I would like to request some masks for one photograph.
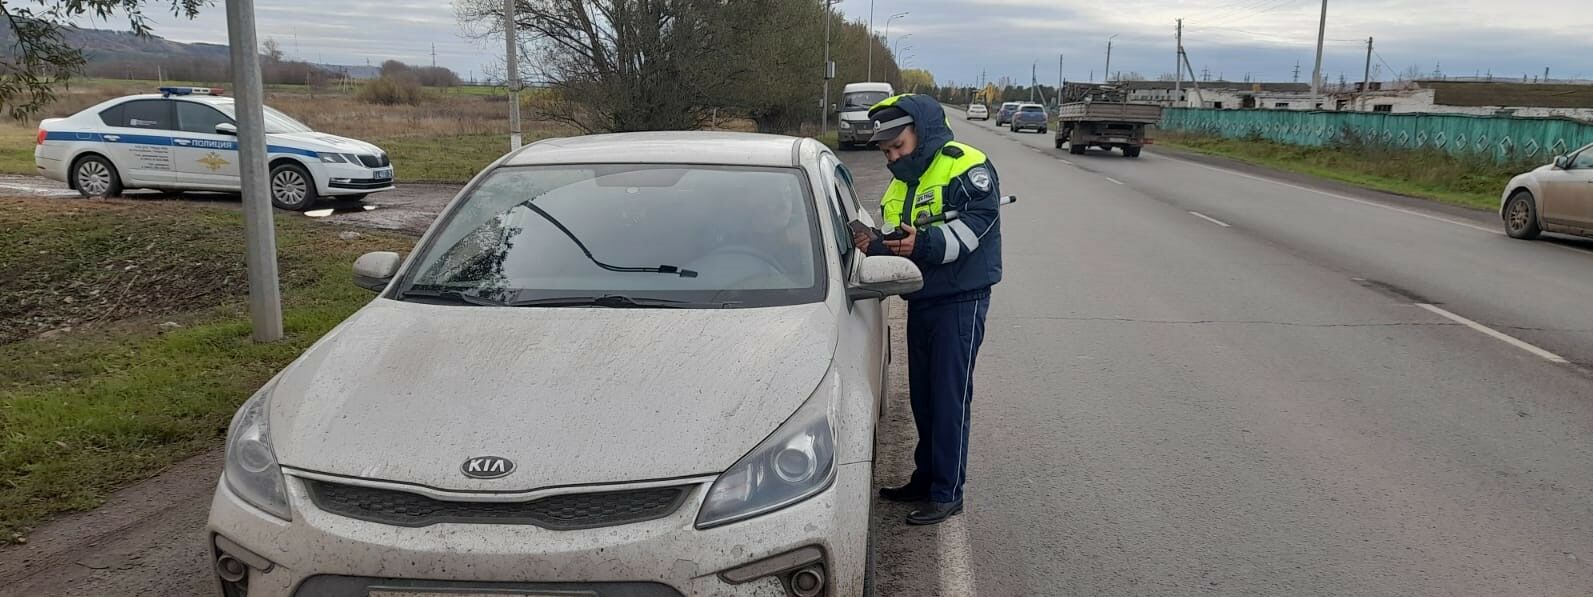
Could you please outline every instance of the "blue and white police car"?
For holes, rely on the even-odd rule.
[[[47,119],[40,123],[35,154],[36,167],[42,176],[66,183],[86,197],[114,197],[129,189],[186,190],[236,192],[241,189],[234,101],[215,88],[162,87],[159,94],[134,95],[106,101],[67,118]],[[265,107],[271,200],[276,207],[289,210],[308,210],[319,198],[354,200],[394,188],[394,171],[386,152],[370,143],[317,132],[279,111]]]

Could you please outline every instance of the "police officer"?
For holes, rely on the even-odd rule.
[[[955,141],[940,103],[926,96],[908,94],[889,98],[869,110],[877,132],[870,138],[884,151],[894,178],[881,201],[885,229],[899,228],[906,237],[885,242],[861,233],[854,235],[854,245],[871,254],[892,254],[910,258],[923,272],[924,288],[904,297],[909,305],[907,331],[911,404],[919,438],[915,453],[915,471],[906,486],[880,489],[882,499],[924,504],[906,518],[913,525],[937,524],[962,511],[975,360],[983,339],[992,286],[1002,279],[998,178],[995,169],[981,151]],[[915,229],[918,218],[937,216],[955,209],[959,218]]]

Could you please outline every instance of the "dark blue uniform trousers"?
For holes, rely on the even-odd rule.
[[[973,378],[977,352],[982,344],[989,301],[988,292],[976,299],[920,306],[909,303],[907,327],[910,397],[919,440],[915,452],[916,469],[910,483],[913,488],[927,488],[932,502],[953,502],[961,499],[966,474]]]

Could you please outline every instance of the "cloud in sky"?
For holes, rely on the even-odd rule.
[[[1311,0],[873,0],[877,27],[882,33],[887,15],[908,10],[912,14],[892,24],[891,36],[913,35],[901,44],[911,66],[930,69],[942,81],[973,82],[984,72],[993,79],[1006,75],[1027,83],[1031,64],[1037,63],[1041,81],[1056,81],[1058,54],[1065,54],[1067,79],[1103,78],[1107,36],[1114,35],[1112,69],[1152,77],[1174,70],[1174,20],[1185,18],[1185,44],[1195,69],[1237,80],[1248,74],[1257,80],[1291,81],[1298,62],[1301,81],[1310,81],[1320,2]],[[1415,66],[1428,73],[1439,67],[1452,76],[1486,72],[1515,78],[1550,67],[1554,77],[1593,77],[1593,13],[1583,0],[1543,0],[1527,3],[1492,0],[1451,0],[1440,5],[1429,0],[1335,0],[1330,2],[1324,74],[1331,81],[1360,79],[1365,63],[1365,38],[1376,36],[1377,55],[1372,60],[1384,76]],[[447,0],[345,0],[336,4],[309,0],[257,0],[260,38],[275,38],[288,54],[306,60],[342,64],[362,64],[391,58],[417,64],[430,64],[431,44],[436,43],[437,62],[467,77],[498,61],[500,41],[469,39]],[[157,34],[178,41],[226,42],[224,8],[220,1],[192,22],[152,10]],[[868,20],[870,0],[843,0],[837,6],[850,20]],[[125,29],[125,22],[114,21],[94,25]]]

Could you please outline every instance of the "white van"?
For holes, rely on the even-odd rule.
[[[843,89],[841,101],[837,108],[839,116],[838,133],[838,142],[843,149],[866,144],[874,131],[867,113],[870,107],[894,95],[894,88],[888,83],[871,82],[849,83]]]

